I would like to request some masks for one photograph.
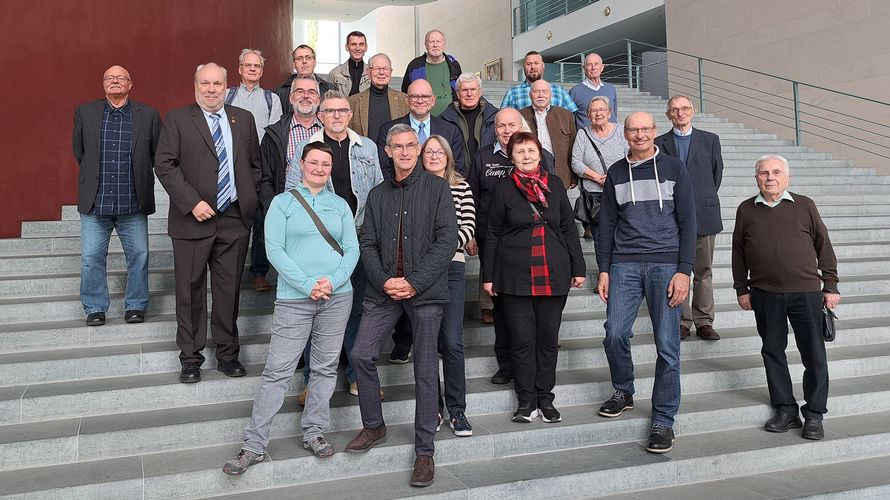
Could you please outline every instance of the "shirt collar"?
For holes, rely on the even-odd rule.
[[[410,126],[415,129],[418,129],[420,123],[424,123],[426,127],[427,134],[430,135],[429,127],[430,123],[431,115],[421,122],[421,121],[417,120],[414,116],[409,113],[409,118]]]
[[[785,190],[777,201],[773,204],[769,204],[765,199],[762,194],[763,193],[758,193],[754,201],[754,205],[762,204],[770,207],[774,207],[786,200],[791,202],[795,201],[789,192]]]
[[[552,104],[548,104],[548,106],[542,111],[537,108],[533,106],[532,107],[536,115],[548,115],[551,109]]]
[[[691,135],[693,131],[693,127],[690,127],[688,131],[684,133],[675,127],[672,130],[675,135],[680,137],[689,136]]]
[[[260,85],[256,85],[252,91],[247,85],[242,82],[239,85],[240,89],[238,90],[243,90],[243,91],[251,93],[255,91],[260,90]]]
[[[499,153],[504,154],[505,157],[506,155],[504,150],[500,145],[499,141],[495,140],[493,152],[495,153]]]
[[[223,121],[227,120],[227,116],[225,110],[225,105],[218,110],[212,113],[207,111],[202,108],[200,108],[206,119],[209,123],[212,119],[210,115],[215,113],[219,115]]]
[[[323,125],[316,116],[315,121],[308,127],[303,127],[303,125],[296,120],[296,114],[294,114],[291,121],[291,130],[299,126],[304,128],[308,130],[316,126],[323,127]]]
[[[585,77],[583,81],[583,84],[588,87],[596,91],[598,91],[603,87],[603,83],[601,79],[598,85],[593,83],[589,78]]]
[[[131,110],[129,98],[122,107],[115,107],[107,100],[105,100],[105,110],[111,112],[118,111],[123,113],[127,113]]]

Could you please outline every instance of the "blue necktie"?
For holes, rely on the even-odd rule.
[[[418,134],[418,138],[421,145],[425,142],[427,138],[427,134],[425,130],[425,123],[421,122],[418,127],[419,129]]]
[[[232,185],[229,173],[229,168],[227,155],[220,123],[221,115],[214,113],[210,115],[213,120],[213,126],[212,135],[214,142],[217,155],[219,160],[218,181],[217,212],[219,215],[226,210],[231,203],[232,193]]]

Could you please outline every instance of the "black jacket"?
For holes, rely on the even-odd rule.
[[[488,209],[489,215],[487,234],[484,244],[482,269],[484,282],[493,282],[495,292],[526,296],[531,295],[531,260],[532,230],[535,225],[531,207],[524,194],[520,192],[511,178],[500,180],[495,187]],[[551,192],[544,193],[549,207],[535,204],[547,227],[544,237],[552,296],[568,295],[572,276],[586,276],[586,267],[572,207],[567,197],[564,185],[559,176],[550,174],[548,184]]]
[[[464,158],[463,138],[459,129],[450,123],[438,117],[430,116],[429,135],[441,135],[448,141],[454,155],[455,167],[459,174],[466,176],[469,159]],[[378,148],[378,157],[382,172],[385,179],[393,178],[393,166],[392,159],[385,153],[386,135],[395,124],[403,124],[410,125],[410,113],[382,124],[376,141]],[[418,158],[418,166],[421,166],[421,158]]]
[[[261,143],[261,159],[262,173],[259,191],[259,200],[264,216],[275,195],[284,192],[287,166],[287,150],[289,127],[294,113],[284,113],[278,122],[268,125],[265,129],[265,134]]]
[[[283,116],[293,112],[293,108],[289,101],[292,81],[297,78],[297,73],[292,73],[275,91],[281,102]],[[325,92],[329,90],[336,90],[335,86],[313,73],[313,77],[318,83],[320,96],[324,96]]]
[[[720,233],[723,229],[721,209],[718,191],[722,180],[723,162],[719,137],[712,133],[697,129],[693,127],[686,164],[690,179],[695,200],[697,235],[711,235]],[[676,158],[678,154],[674,139],[674,134],[671,130],[655,139],[655,144],[665,153]]]
[[[444,179],[432,175],[420,168],[415,168],[411,174],[400,183],[388,178],[370,191],[365,208],[365,217],[359,238],[362,262],[367,272],[369,281],[365,293],[365,299],[378,304],[392,299],[382,290],[386,280],[396,276],[399,230],[401,221],[403,266],[404,275],[418,293],[409,300],[414,306],[449,302],[447,271],[458,243],[458,225],[450,187]]]
[[[476,130],[472,131],[467,130],[468,126],[466,119],[459,109],[460,105],[458,102],[454,102],[445,109],[438,117],[454,125],[459,129],[463,137],[464,149],[464,156],[468,168],[472,157],[469,152],[467,145],[469,135],[474,133],[477,140],[479,149],[486,145],[493,144],[496,140],[495,127],[494,122],[495,116],[499,109],[487,101],[481,97],[479,105],[482,109],[480,115],[476,121]]]

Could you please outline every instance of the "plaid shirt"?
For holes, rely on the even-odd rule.
[[[501,108],[510,107],[518,110],[524,108],[531,106],[530,90],[531,84],[526,80],[520,84],[509,89],[502,100]],[[577,112],[578,109],[574,101],[563,87],[557,84],[551,84],[552,95],[551,98],[551,105],[562,107],[573,113]]]
[[[130,101],[120,108],[115,108],[106,100],[102,119],[99,182],[96,196],[91,213],[95,215],[121,215],[138,212],[139,208],[135,190],[132,167],[131,145],[133,133]]]
[[[287,160],[288,168],[290,168],[293,161],[297,144],[307,140],[315,133],[322,128],[322,124],[317,118],[309,128],[305,127],[296,120],[296,114],[292,119],[289,134],[287,149]]]
[[[536,216],[534,216],[536,224],[532,230],[531,259],[530,258],[531,296],[548,296],[552,295],[552,290],[550,284],[550,272],[547,260],[545,240],[546,229],[544,225],[547,223],[542,221]]]

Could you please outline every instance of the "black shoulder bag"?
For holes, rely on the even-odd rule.
[[[600,200],[594,194],[583,189],[583,179],[579,186],[579,197],[576,199],[574,207],[574,216],[576,220],[586,224],[596,224],[600,207]],[[593,140],[585,128],[583,130],[603,166],[604,173],[607,169],[603,156]]]
[[[344,251],[338,243],[332,236],[326,228],[313,209],[309,205],[307,201],[303,197],[296,189],[291,189],[290,192],[300,203],[309,215],[321,235],[334,250],[342,256],[344,255]]]

